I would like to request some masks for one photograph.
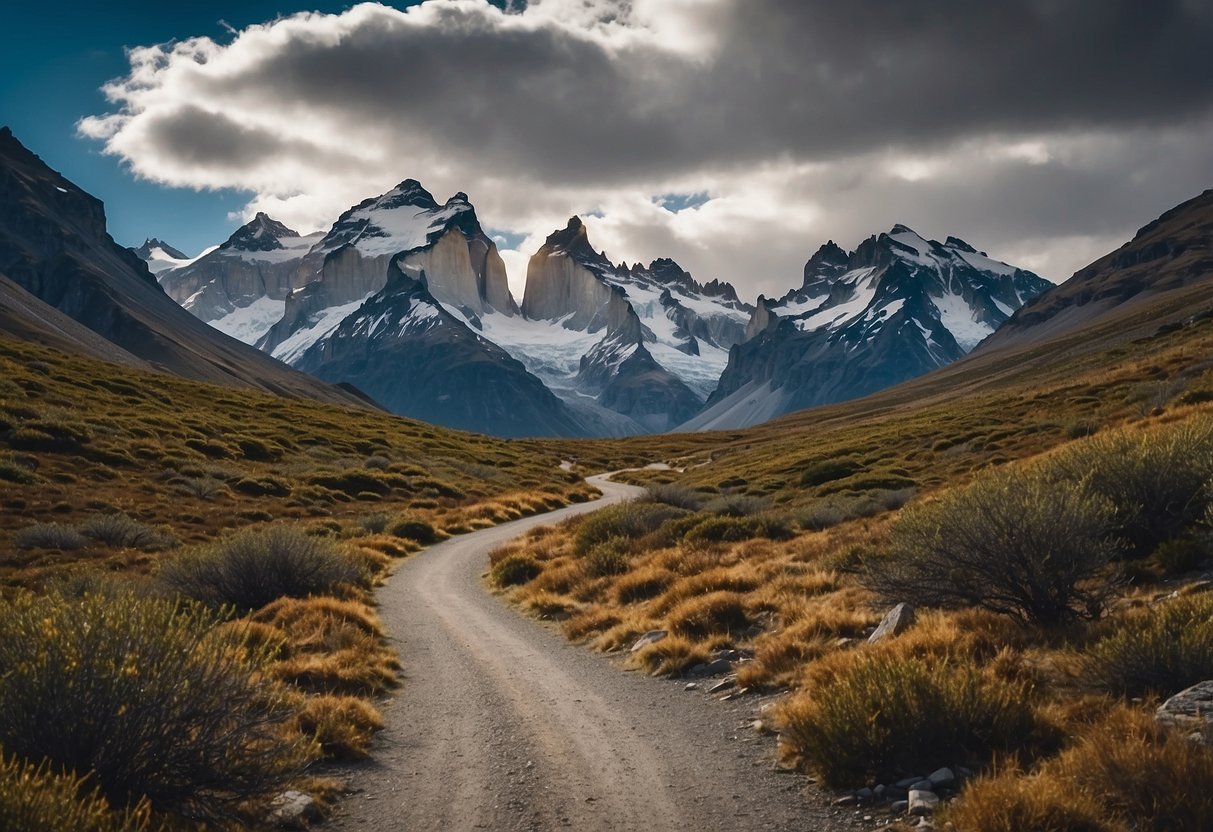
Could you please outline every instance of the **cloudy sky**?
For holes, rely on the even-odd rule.
[[[730,279],[745,296],[780,293],[797,282],[803,261],[829,237],[848,247],[901,221],[928,237],[960,236],[992,255],[1058,280],[1116,246],[1159,212],[1213,185],[1213,0],[1004,0],[998,3],[792,0],[430,0],[396,7],[370,3],[318,13],[257,7],[202,26],[198,14],[132,49],[93,107],[77,114],[72,140],[143,187],[198,199],[194,211],[161,211],[146,232],[195,251],[260,209],[304,232],[328,225],[341,210],[408,177],[418,178],[441,199],[459,189],[470,194],[483,224],[500,234],[513,285],[520,294],[527,256],[574,212],[586,217],[593,242],[617,262],[672,256],[701,279]],[[137,193],[116,188],[108,210],[120,216]]]

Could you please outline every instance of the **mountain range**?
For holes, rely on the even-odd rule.
[[[139,249],[170,296],[211,325],[325,380],[350,382],[398,413],[498,435],[613,435],[746,426],[803,407],[860,396],[933,369],[963,356],[1029,298],[1052,285],[1029,272],[992,260],[962,241],[928,242],[902,225],[866,241],[852,254],[829,242],[807,262],[802,284],[779,299],[745,303],[730,282],[699,282],[671,259],[618,265],[594,248],[578,216],[550,235],[529,261],[521,305],[510,295],[503,262],[465,193],[439,203],[417,180],[406,180],[383,195],[365,200],[342,214],[327,232],[303,236],[262,213],[203,256],[189,261],[157,239]],[[467,388],[453,378],[483,379],[489,367],[502,384]]]
[[[798,286],[779,297],[747,304],[727,281],[700,282],[667,257],[644,264],[614,263],[593,246],[579,217],[552,233],[530,259],[521,303],[509,292],[503,261],[465,193],[440,203],[414,179],[350,208],[326,231],[304,236],[261,213],[220,244],[192,258],[156,237],[135,250],[121,248],[108,234],[102,204],[48,167],[6,129],[0,131],[0,332],[97,358],[204,380],[344,403],[371,404],[432,422],[502,436],[599,436],[744,427],[817,405],[854,399],[920,377],[949,379],[1018,354],[1037,356],[1041,344],[1064,343],[1071,353],[1141,330],[1133,311],[1159,299],[1196,303],[1212,268],[1213,192],[1206,191],[1144,227],[1133,240],[1056,286],[1023,269],[999,262],[956,237],[930,241],[902,224],[869,238],[851,252],[829,241],[808,259]]]

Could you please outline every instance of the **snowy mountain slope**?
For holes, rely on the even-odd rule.
[[[430,292],[424,275],[415,276],[401,269],[402,257],[390,264],[387,285],[313,340],[307,348],[292,357],[293,365],[322,379],[353,384],[396,413],[452,427],[503,436],[572,436],[584,434],[583,427],[564,404],[507,352],[475,332],[461,319],[449,312]]]
[[[197,317],[223,332],[252,345],[283,315],[286,297],[294,287],[302,259],[319,240],[321,235],[302,235],[262,213],[258,213],[255,218],[232,234],[226,242],[196,258],[161,272],[157,278],[168,294]]]
[[[590,244],[584,224],[574,216],[564,229],[551,234],[529,263],[522,315],[528,324],[510,327],[487,318],[483,321],[486,333],[567,398],[572,390],[639,423],[644,430],[666,430],[696,411],[726,365],[729,347],[742,340],[752,308],[740,302],[731,286],[714,282],[701,286],[671,260],[659,259],[648,266],[616,266]]]
[[[902,224],[887,232],[868,239],[850,255],[830,241],[807,262],[802,286],[777,300],[760,299],[748,327],[751,339],[733,349],[719,384],[700,413],[682,427],[691,430],[731,428],[753,425],[789,411],[861,396],[929,371],[963,357],[1027,301],[1053,285],[1031,273],[994,260],[952,236],[943,243],[927,240]]]
[[[135,255],[147,263],[149,269],[155,276],[167,270],[187,265],[197,258],[192,258],[175,248],[156,238],[147,238],[141,246],[131,249]]]
[[[324,334],[315,326],[319,317],[328,318],[351,303],[360,302],[385,287],[390,264],[395,263],[403,273],[417,277],[425,273],[429,290],[437,301],[472,318],[494,312],[507,316],[517,315],[517,306],[509,292],[504,265],[494,243],[483,231],[466,194],[458,193],[441,205],[415,180],[409,179],[382,195],[364,201],[346,211],[304,256],[297,271],[296,290],[286,297],[282,316],[257,345],[288,362],[301,355],[309,344]],[[298,335],[307,329],[312,335]]]

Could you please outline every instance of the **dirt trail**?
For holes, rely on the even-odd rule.
[[[806,801],[798,778],[772,770],[771,745],[740,725],[751,713],[752,703],[718,703],[675,683],[624,672],[584,648],[572,646],[536,622],[526,619],[487,592],[482,582],[488,551],[537,525],[553,523],[636,495],[641,489],[591,477],[604,498],[452,539],[405,562],[380,592],[381,615],[405,662],[404,687],[385,710],[386,723],[371,763],[357,767],[353,780],[362,791],[343,802],[329,828],[359,830],[665,830],[840,829],[840,817]]]

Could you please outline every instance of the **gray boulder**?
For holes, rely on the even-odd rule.
[[[1167,699],[1157,710],[1155,718],[1159,723],[1176,729],[1203,743],[1213,745],[1213,680],[1205,680]]]
[[[914,607],[907,603],[903,602],[898,604],[888,612],[868,639],[869,643],[875,643],[892,636],[898,635],[914,624],[916,616]]]

